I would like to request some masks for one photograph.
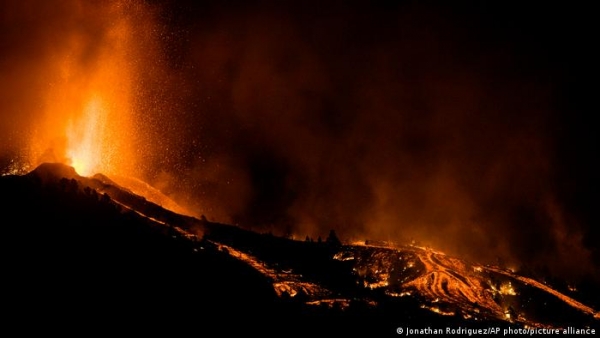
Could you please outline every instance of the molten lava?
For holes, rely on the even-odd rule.
[[[160,59],[155,46],[155,23],[151,7],[137,2],[123,1],[95,2],[73,1],[73,8],[58,8],[57,13],[67,13],[58,41],[48,41],[53,46],[37,60],[43,70],[44,81],[39,91],[31,94],[28,100],[39,101],[39,118],[30,120],[31,130],[25,133],[27,140],[20,155],[3,174],[21,174],[43,163],[62,163],[73,167],[79,175],[90,177],[98,173],[113,177],[125,178],[119,181],[125,187],[166,208],[184,214],[190,214],[161,193],[141,182],[140,178],[147,178],[149,157],[153,156],[152,139],[142,129],[148,124],[143,103],[149,100],[143,89],[144,79],[149,76],[149,64]],[[47,39],[52,39],[54,35],[49,33]]]
[[[92,98],[85,108],[83,113],[78,121],[69,123],[67,130],[67,138],[68,142],[66,151],[71,164],[80,175],[89,176],[93,174],[101,166],[102,150],[104,143],[102,139],[105,130],[106,120],[106,111],[100,98]]]
[[[98,19],[97,32],[91,33],[84,29],[72,29],[64,38],[65,42],[57,48],[47,65],[52,76],[47,87],[45,102],[43,106],[44,118],[38,122],[30,142],[30,166],[36,166],[44,162],[60,162],[73,166],[79,174],[86,176],[99,172],[110,174],[132,175],[137,161],[135,154],[132,149],[136,141],[136,131],[132,126],[135,110],[133,103],[136,98],[133,92],[137,70],[135,61],[140,52],[141,46],[136,42],[135,17],[130,14],[125,6],[116,2],[96,7],[85,7],[85,13],[80,14],[86,20]]]

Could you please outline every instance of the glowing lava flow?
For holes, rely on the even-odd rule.
[[[579,302],[533,279],[521,276],[515,275],[501,269],[496,268],[492,267],[486,267],[487,270],[491,271],[511,277],[516,279],[528,285],[530,285],[540,289],[556,297],[566,303],[572,307],[590,315],[594,316],[594,318],[599,319],[600,317],[600,312],[596,312],[594,309]]]
[[[516,322],[533,327],[551,327],[552,324],[529,319],[529,315],[533,314],[536,318],[543,318],[543,314],[529,312],[528,306],[517,305],[538,301],[545,302],[555,297],[563,303],[548,311],[562,311],[570,308],[578,311],[582,318],[600,318],[599,312],[539,282],[496,267],[473,265],[431,249],[414,246],[387,246],[359,245],[355,244],[347,247],[333,258],[343,261],[354,261],[353,269],[366,288],[384,290],[387,295],[394,297],[412,296],[421,300],[422,307],[442,315],[461,315],[465,318],[491,318],[511,322]]]
[[[474,304],[489,311],[491,315],[500,318],[505,317],[505,312],[494,300],[491,293],[485,290],[489,288],[480,277],[473,275],[463,273],[469,271],[463,262],[431,250],[425,250],[422,252],[418,252],[418,257],[425,267],[425,272],[419,277],[403,285],[403,287],[410,289],[414,288],[420,294],[425,296],[430,299],[438,300],[443,300],[450,304],[457,304],[469,312],[473,312],[476,308],[468,304]]]
[[[311,305],[315,305],[319,304],[324,300],[344,304],[348,301],[344,299],[330,299],[332,293],[325,288],[314,283],[302,280],[302,276],[289,272],[278,270],[268,267],[266,263],[259,260],[255,257],[244,252],[223,244],[210,241],[215,245],[228,253],[233,257],[244,262],[252,267],[271,280],[274,290],[279,297],[286,295],[290,297],[296,297],[300,295],[307,300],[312,300]]]

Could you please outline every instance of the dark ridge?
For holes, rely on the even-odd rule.
[[[346,246],[333,239],[320,242],[300,241],[249,231],[236,226],[210,222],[176,214],[160,207],[122,188],[105,176],[81,177],[70,167],[59,164],[44,164],[25,176],[0,176],[0,210],[3,234],[0,238],[3,280],[2,307],[9,323],[33,322],[51,332],[81,332],[75,327],[108,332],[116,330],[133,334],[165,332],[172,336],[190,332],[221,334],[263,333],[281,336],[293,331],[302,334],[367,334],[371,336],[396,336],[396,327],[422,327],[442,328],[449,326],[476,328],[520,326],[492,318],[466,319],[459,315],[442,316],[421,307],[427,301],[418,297],[390,297],[382,290],[364,288],[361,283],[370,275],[360,275],[355,269],[375,270],[377,266],[368,265],[385,256],[395,262],[390,275],[391,280],[403,280],[420,274],[424,266],[408,252],[400,253],[391,249]],[[301,297],[278,297],[273,288],[272,279],[227,252],[221,245],[226,245],[255,257],[268,267],[280,271],[290,271],[331,291],[332,297],[346,299],[350,305],[344,309],[338,304],[306,305]],[[513,304],[515,310],[539,313],[540,320],[550,318],[557,323],[597,327],[597,321],[583,316],[554,299],[531,287],[519,286],[522,302]],[[342,252],[354,253],[356,261],[335,260],[333,255]],[[415,267],[404,272],[400,268],[410,260]],[[547,305],[529,301],[542,298]],[[507,277],[497,276],[497,285]],[[448,293],[449,284],[441,286]]]

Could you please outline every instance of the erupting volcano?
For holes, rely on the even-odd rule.
[[[7,302],[15,319],[31,318],[66,327],[59,318],[73,317],[90,327],[122,323],[151,329],[162,323],[217,329],[214,318],[265,320],[256,330],[281,333],[278,325],[293,325],[308,334],[322,325],[337,334],[363,328],[368,333],[397,334],[396,328],[501,328],[596,329],[599,322],[600,257],[596,195],[598,188],[597,133],[587,114],[595,106],[586,77],[596,61],[589,46],[591,13],[580,8],[522,6],[517,10],[506,4],[417,4],[407,1],[351,3],[186,1],[91,1],[71,0],[36,3],[3,0],[0,4],[0,184],[3,246],[6,250]],[[138,312],[141,322],[127,316]],[[59,314],[56,303],[66,304]]]
[[[40,95],[39,118],[33,126],[26,151],[29,166],[34,167],[43,162],[63,162],[73,166],[81,175],[92,175],[99,172],[125,174],[132,173],[137,164],[136,157],[144,154],[135,154],[132,148],[136,143],[136,131],[133,122],[134,113],[136,60],[142,43],[136,41],[133,13],[127,14],[128,8],[123,3],[115,3],[94,9],[79,3],[80,17],[74,16],[67,20],[67,26],[88,19],[97,20],[87,28],[98,32],[88,31],[84,28],[67,30],[60,37],[59,44],[53,45],[45,62],[49,70],[48,81]],[[107,22],[101,22],[98,17]]]

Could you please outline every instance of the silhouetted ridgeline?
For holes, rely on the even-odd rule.
[[[26,176],[7,176],[0,178],[2,229],[1,239],[3,288],[2,305],[12,322],[35,322],[37,328],[56,329],[62,332],[84,327],[93,332],[97,330],[121,328],[144,331],[165,328],[177,331],[178,327],[201,327],[239,333],[237,326],[219,327],[213,319],[220,317],[273,316],[276,299],[273,290],[263,277],[250,267],[216,250],[197,250],[189,240],[169,233],[164,226],[116,204],[108,195],[100,194],[81,183],[90,182],[71,175],[70,171],[63,172],[64,167],[52,167],[65,174],[63,178],[52,177],[42,168]]]
[[[217,332],[224,335],[231,334],[266,333],[282,336],[291,332],[344,334],[359,333],[396,336],[397,326],[466,326],[470,327],[507,326],[507,322],[483,317],[476,321],[458,315],[442,316],[423,307],[425,300],[416,295],[411,297],[391,297],[381,289],[369,289],[363,284],[376,282],[368,273],[360,272],[360,261],[369,262],[372,256],[392,249],[343,246],[333,231],[324,241],[299,241],[245,230],[236,226],[211,222],[177,214],[136,195],[100,174],[90,178],[78,176],[72,168],[61,164],[44,164],[27,175],[0,177],[0,203],[3,290],[2,305],[11,322],[36,322],[47,330],[74,331],[74,322],[90,331],[124,329],[134,334],[166,329],[170,336],[180,332]],[[298,280],[295,297],[285,292],[279,297],[274,289],[278,277],[260,272],[227,248],[252,256],[264,269]],[[302,285],[312,284],[336,301],[310,305],[304,302],[312,300],[310,290],[303,294]],[[581,321],[581,313],[556,313],[556,322]],[[334,255],[346,252],[354,255],[355,260],[334,259]],[[554,301],[543,294],[530,293],[534,297]],[[221,327],[219,318],[226,318],[227,325]]]
[[[396,320],[389,316],[390,311],[357,308],[343,313],[338,309],[308,306],[277,297],[269,279],[204,239],[192,240],[178,232],[172,224],[201,233],[206,231],[210,239],[251,251],[264,260],[310,272],[309,264],[315,264],[312,274],[316,279],[320,273],[334,281],[340,277],[335,270],[326,270],[335,265],[330,256],[333,249],[326,244],[306,243],[249,232],[233,226],[202,221],[172,213],[116,185],[104,177],[85,178],[77,175],[72,168],[59,164],[44,164],[27,175],[0,177],[2,228],[3,306],[9,323],[14,323],[26,332],[43,327],[44,332],[79,332],[82,327],[91,332],[123,330],[133,333],[167,330],[171,335],[191,330],[236,334],[254,332],[281,335],[293,331],[309,333],[320,329],[340,333],[364,329],[394,333]],[[363,318],[362,324],[347,326],[348,318]],[[36,327],[19,325],[24,322],[36,322]],[[219,318],[226,318],[227,325],[221,327]],[[423,310],[424,316],[435,317]],[[142,216],[138,211],[157,220]]]

